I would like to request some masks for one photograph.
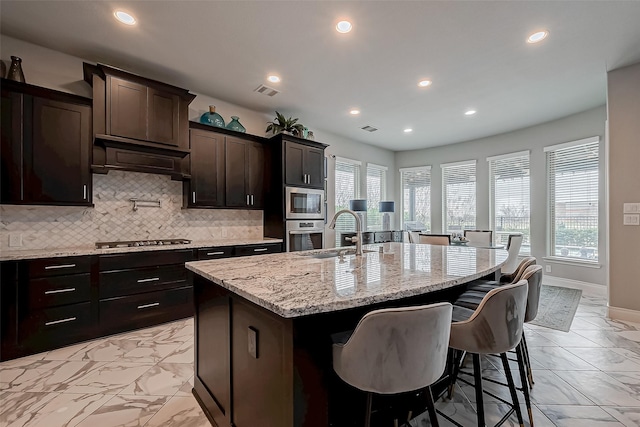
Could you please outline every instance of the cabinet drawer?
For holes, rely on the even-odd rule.
[[[269,253],[277,253],[281,252],[281,244],[276,244],[251,245],[241,246],[237,246],[235,252],[235,256],[242,256],[259,255]]]
[[[193,314],[193,288],[189,286],[180,288],[163,291],[152,292],[131,296],[112,298],[100,301],[100,329],[117,330],[125,327],[129,329],[176,319],[188,316]]]
[[[18,342],[30,351],[40,351],[56,347],[87,338],[90,332],[91,322],[91,303],[75,304],[45,309],[33,312],[29,316],[19,323]]]
[[[191,261],[193,257],[192,250],[163,251],[154,251],[139,253],[131,253],[107,255],[101,255],[99,259],[100,267],[100,271],[120,270],[144,267],[153,267],[161,265],[180,264]]]
[[[68,275],[84,273],[89,273],[91,266],[91,257],[87,256],[83,257],[69,257],[53,258],[32,260],[27,262],[28,273],[30,278],[44,277],[60,275]]]
[[[48,277],[30,280],[28,284],[28,305],[30,309],[50,307],[85,302],[90,300],[90,292],[91,282],[89,273],[76,275]]]
[[[225,258],[233,256],[234,251],[232,246],[228,247],[219,247],[199,249],[198,252],[198,260],[203,260],[214,259]]]
[[[99,294],[100,298],[107,298],[152,291],[162,289],[180,287],[187,284],[187,273],[184,265],[169,265],[171,266],[156,267],[140,269],[103,272],[99,273]]]

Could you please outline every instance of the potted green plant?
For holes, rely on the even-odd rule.
[[[272,132],[273,134],[282,133],[288,133],[295,136],[302,136],[303,131],[304,127],[301,123],[297,123],[299,119],[290,117],[287,120],[283,115],[276,111],[276,116],[273,122],[268,122],[267,121],[268,125],[265,132]]]

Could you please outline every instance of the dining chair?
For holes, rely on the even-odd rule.
[[[493,244],[493,230],[464,230],[464,237],[471,243],[475,243],[489,245]]]
[[[516,269],[518,265],[518,257],[519,253],[523,240],[523,234],[510,234],[508,237],[508,241],[506,249],[508,252],[508,256],[506,262],[502,265],[501,270],[501,274],[509,274],[513,273]]]
[[[395,394],[425,389],[427,407],[432,426],[439,426],[430,386],[442,376],[446,366],[452,316],[452,306],[449,302],[421,306],[381,309],[367,313],[360,321],[352,333],[335,334],[333,348],[333,369],[343,381],[360,390],[367,392],[366,416],[364,426],[369,427],[371,422],[372,394]]]
[[[408,231],[409,244],[410,243],[419,243],[419,238],[420,232],[418,231]]]
[[[418,242],[422,244],[441,245],[450,245],[451,241],[451,236],[448,234],[426,234],[420,233]]]

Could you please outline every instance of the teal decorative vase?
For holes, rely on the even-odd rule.
[[[223,128],[225,127],[225,123],[223,119],[219,114],[215,112],[215,106],[209,106],[209,112],[202,114],[200,118],[200,122],[207,125],[219,127]]]
[[[231,116],[231,120],[232,119],[226,127],[227,129],[232,130],[239,132],[245,133],[246,131],[245,127],[238,121],[240,117],[236,116]]]

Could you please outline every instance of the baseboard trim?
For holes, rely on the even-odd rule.
[[[554,276],[544,275],[543,278],[543,284],[554,286],[578,289],[582,290],[585,295],[608,298],[607,286],[569,279]]]
[[[608,317],[612,319],[640,323],[640,311],[623,308],[617,307],[608,306]]]

